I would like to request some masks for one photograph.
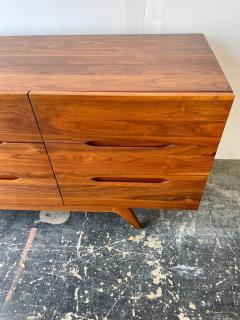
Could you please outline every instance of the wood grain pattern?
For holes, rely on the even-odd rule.
[[[63,205],[48,159],[44,146],[40,143],[2,143],[0,146],[0,208],[9,208],[12,206],[23,206],[27,209],[38,205],[41,206],[59,206]]]
[[[121,152],[125,157],[128,153],[151,152],[155,152],[160,155],[165,156],[173,155],[176,156],[214,156],[218,142],[218,138],[211,139],[207,138],[206,139],[190,137],[184,139],[181,137],[144,137],[144,138],[137,136],[131,136],[127,137],[116,137],[111,138],[109,137],[100,139],[88,140],[81,140],[73,142],[53,141],[45,142],[50,148],[59,153],[63,152],[62,157],[66,156],[66,152],[76,152],[87,155],[96,154],[105,154],[106,156],[116,152]],[[55,146],[56,144],[60,144],[59,150]]]
[[[232,91],[204,36],[200,34],[195,34],[173,35],[120,35],[98,36],[39,36],[17,37],[0,37],[0,90],[78,91],[107,91],[136,92],[202,92],[228,92]]]
[[[140,136],[144,137],[148,136],[157,137],[179,136],[220,137],[222,133],[232,102],[233,98],[232,94],[219,96],[213,95],[199,96],[195,94],[191,94],[184,96],[178,93],[171,96],[163,94],[147,95],[124,94],[118,95],[113,93],[102,95],[97,94],[73,95],[53,95],[31,94],[30,96],[42,133],[45,140],[67,140],[92,139],[104,137],[130,136]]]
[[[233,96],[229,93],[216,94],[209,94],[190,93],[187,95],[180,93],[154,93],[119,93],[115,92],[109,93],[86,93],[64,94],[65,93],[38,94],[30,91],[30,96],[36,110],[42,110],[48,114],[64,118],[67,116],[76,116],[83,121],[89,121],[89,116],[94,116],[94,120],[99,121],[112,121],[116,120],[121,121],[126,121],[132,118],[136,120],[143,120],[147,121],[171,119],[173,121],[225,121],[228,115],[231,105]]]
[[[0,37],[0,207],[4,209],[22,209],[114,211],[136,227],[141,226],[129,207],[151,207],[185,209],[197,209],[234,96],[230,87],[204,36],[200,34],[182,35],[129,35],[107,36],[60,36]]]
[[[0,142],[41,142],[41,138],[28,98],[27,94],[5,94],[1,93],[0,96]]]
[[[149,207],[172,208],[196,209],[198,206],[202,192],[206,182],[206,177],[186,177],[181,179],[178,177],[168,176],[165,183],[151,183],[129,182],[97,182],[86,178],[79,179],[58,177],[65,204],[68,206],[82,206],[86,205],[105,206],[136,207]]]
[[[166,155],[160,148],[120,148],[102,148],[105,150],[99,150],[98,147],[93,147],[94,151],[89,151],[91,147],[75,143],[47,143],[47,147],[57,180],[61,189],[65,204],[69,206],[94,205],[106,205],[134,207],[170,207],[197,208],[212,162],[213,157],[197,156],[182,156],[171,154]]]
[[[78,211],[84,213],[87,211],[90,213],[101,212],[112,212],[113,207],[109,206],[110,207],[104,206],[95,206],[91,205],[85,206],[84,205],[80,206],[67,206],[62,204],[58,205],[54,205],[48,206],[50,205],[42,203],[38,203],[32,204],[30,200],[28,204],[21,204],[17,203],[17,204],[2,203],[1,205],[1,209],[12,210],[33,210],[38,211],[42,210],[49,211],[47,210],[58,211]]]
[[[208,175],[214,156],[201,156],[201,152],[208,152],[207,147],[202,149],[201,146],[189,147],[189,153],[186,146],[175,146],[164,148],[120,148],[102,148],[104,149],[94,147],[92,151],[90,146],[90,148],[80,144],[74,143],[48,143],[47,148],[53,167],[57,177],[67,177],[80,178],[87,175],[92,177],[109,175],[116,176],[128,176],[140,174],[140,176],[149,175],[155,176],[156,174],[175,175]]]
[[[76,141],[58,141],[59,143],[66,142],[77,143],[81,144],[85,151],[90,150],[109,150],[109,148],[121,150],[124,148],[123,150],[129,148],[144,148],[148,147],[153,148],[159,148],[159,151],[164,149],[167,154],[171,153],[177,154],[185,151],[185,154],[198,155],[213,155],[218,145],[219,141],[219,137],[191,136],[186,137],[176,136],[168,136],[164,137],[152,136],[136,136],[132,135],[130,136],[105,137],[85,140],[80,139]],[[51,140],[47,143],[58,142],[54,140]]]

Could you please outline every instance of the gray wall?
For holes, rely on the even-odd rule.
[[[236,94],[236,99],[225,130],[223,139],[217,154],[217,158],[240,159],[240,110],[239,106],[240,96],[240,0],[115,0],[41,0],[37,1],[31,0],[0,0],[0,35],[81,34],[148,33],[181,33],[196,32],[205,33]]]

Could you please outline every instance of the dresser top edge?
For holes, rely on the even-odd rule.
[[[78,92],[74,91],[51,91],[19,90],[14,91],[14,90],[8,91],[10,90],[0,90],[0,96],[11,95],[20,95],[33,96],[31,95],[40,96],[94,96],[105,97],[103,96],[110,97],[112,96],[117,97],[151,97],[168,98],[172,100],[182,98],[182,99],[186,98],[201,100],[210,100],[216,98],[220,100],[232,100],[235,98],[235,94],[231,91],[225,92],[123,92],[115,91],[117,92],[102,91],[98,92],[90,91],[83,92],[79,91]]]
[[[109,92],[113,91],[128,92],[232,92],[231,88],[215,56],[203,34],[155,34],[151,35],[115,35],[29,36],[0,36],[0,90],[15,91],[27,90],[38,91],[80,91]]]

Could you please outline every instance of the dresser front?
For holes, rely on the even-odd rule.
[[[62,206],[62,201],[46,150],[45,146],[42,140],[38,127],[28,96],[25,94],[14,94],[0,94],[0,188],[0,209],[7,209],[15,208],[24,209],[30,209],[46,207],[48,208]]]
[[[54,171],[65,205],[78,207],[82,205],[137,207],[156,207],[165,208],[196,209],[201,198],[232,102],[232,94],[222,93],[183,94],[171,93],[160,94],[148,93],[93,93],[59,94],[53,93],[45,94],[32,92],[29,97]]]

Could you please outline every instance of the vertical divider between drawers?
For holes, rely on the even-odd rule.
[[[42,134],[41,129],[38,122],[34,109],[30,96],[30,91],[28,91],[27,95],[32,111],[38,128],[42,141],[44,145],[45,150],[52,170],[53,176],[56,182],[57,187],[61,198],[63,205],[65,205],[62,193],[56,176],[55,173],[51,160],[49,155],[45,141]]]

